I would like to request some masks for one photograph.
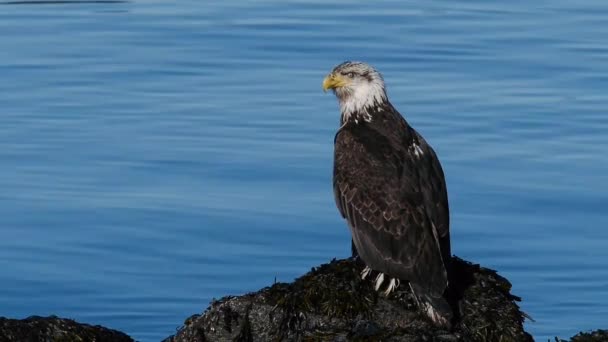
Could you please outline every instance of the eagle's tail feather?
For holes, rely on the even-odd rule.
[[[419,307],[424,313],[428,317],[437,325],[441,326],[447,329],[451,329],[451,323],[453,315],[451,307],[445,298],[441,297],[432,297],[431,295],[425,294],[421,288],[411,283],[410,286],[413,295]]]

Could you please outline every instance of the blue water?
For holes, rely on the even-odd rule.
[[[335,209],[331,186],[333,136],[339,120],[335,97],[321,91],[321,79],[334,65],[346,59],[367,60],[384,73],[392,102],[437,150],[446,172],[452,211],[453,253],[497,270],[512,281],[514,293],[523,297],[522,308],[537,321],[525,326],[540,342],[554,336],[568,337],[581,330],[608,327],[608,116],[608,2],[604,1],[457,1],[388,1],[371,4],[361,1],[167,1],[139,0],[121,3],[0,4],[0,316],[59,315],[123,330],[140,341],[157,341],[171,334],[189,315],[202,311],[212,298],[255,290],[275,281],[290,281],[319,263],[349,255],[349,232]]]

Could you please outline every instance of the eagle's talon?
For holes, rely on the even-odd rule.
[[[372,271],[373,270],[369,267],[367,265],[361,273],[361,279],[364,280],[365,280],[365,279]]]
[[[384,273],[379,273],[377,277],[376,276],[375,285],[375,290],[378,291],[382,284],[384,280]]]
[[[395,278],[391,278],[391,279],[387,288],[384,292],[385,297],[388,297],[392,292],[396,290],[396,289],[400,284],[400,283],[399,279]]]

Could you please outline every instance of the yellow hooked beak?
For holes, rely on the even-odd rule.
[[[350,82],[347,78],[339,74],[332,74],[334,73],[330,74],[324,78],[322,86],[325,93],[328,89],[334,89],[336,88],[345,86],[349,84]]]

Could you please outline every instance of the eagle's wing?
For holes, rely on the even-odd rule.
[[[431,172],[428,163],[421,162],[415,154],[405,153],[394,149],[385,137],[370,129],[365,130],[346,127],[338,132],[335,141],[334,172],[333,185],[337,206],[348,222],[357,251],[361,257],[371,268],[414,283],[424,288],[426,292],[437,298],[442,295],[447,283],[447,274],[442,260],[437,233],[434,229],[427,210],[429,198],[424,192],[435,191],[426,184],[427,180],[421,175]]]
[[[449,224],[449,210],[447,189],[443,169],[435,152],[422,136],[416,132],[415,137],[416,142],[420,147],[422,153],[419,157],[419,163],[426,166],[420,169],[426,171],[420,175],[421,181],[428,189],[424,192],[425,196],[426,210],[436,230],[443,258],[444,264],[448,264],[451,259],[451,254]]]

